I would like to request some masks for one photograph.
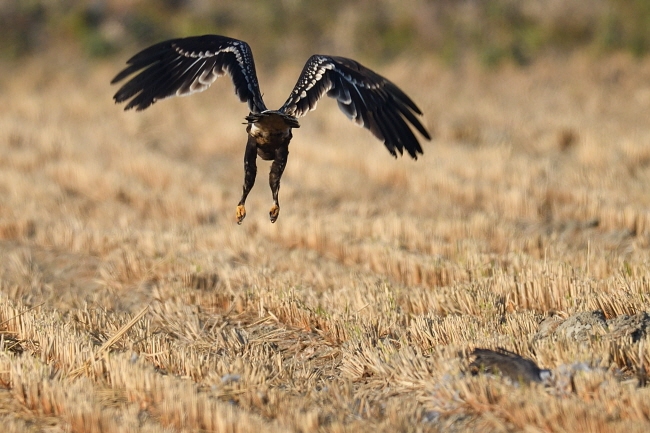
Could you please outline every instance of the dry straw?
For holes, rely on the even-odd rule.
[[[283,210],[274,226],[265,217],[271,198],[266,188],[254,188],[247,203],[249,215],[241,227],[232,222],[240,188],[245,107],[238,102],[226,81],[195,97],[162,101],[143,113],[124,113],[112,104],[108,84],[116,69],[110,62],[91,65],[45,54],[20,66],[20,71],[0,70],[0,311],[0,416],[7,431],[336,431],[647,431],[650,417],[648,324],[642,313],[650,310],[650,212],[647,115],[650,62],[622,57],[545,59],[522,69],[481,70],[468,62],[450,70],[428,59],[384,65],[380,71],[414,95],[436,137],[417,162],[391,158],[379,142],[346,122],[329,99],[296,130],[281,191]],[[467,354],[477,347],[505,347],[554,372],[552,384],[524,386],[496,375],[469,375]],[[602,323],[581,340],[554,333],[567,319],[595,310],[602,311]],[[291,87],[295,73],[259,77],[270,103]]]

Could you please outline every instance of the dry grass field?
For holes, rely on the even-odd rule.
[[[23,63],[4,64],[0,70],[0,421],[6,431],[94,432],[223,431],[251,432],[294,431],[491,431],[562,432],[647,431],[650,426],[650,389],[645,386],[650,358],[649,323],[638,332],[594,332],[581,339],[539,333],[541,321],[557,323],[578,313],[601,310],[608,321],[650,311],[650,62],[621,55],[599,60],[583,57],[541,60],[526,68],[505,67],[489,72],[468,62],[451,69],[426,59],[371,66],[401,85],[420,105],[434,137],[419,160],[394,159],[373,136],[345,119],[332,100],[323,100],[295,132],[280,194],[282,210],[276,224],[267,221],[271,200],[265,162],[247,204],[248,216],[241,227],[233,221],[243,178],[246,106],[237,102],[228,80],[220,79],[207,93],[160,102],[142,113],[125,112],[110,99],[116,89],[108,84],[125,59],[84,62],[71,56],[43,55]],[[502,347],[522,354],[555,373],[551,384],[527,386],[496,375],[469,375],[467,354],[475,347]],[[258,71],[268,106],[281,106],[303,65],[300,59],[273,72]]]

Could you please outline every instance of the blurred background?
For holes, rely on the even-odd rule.
[[[398,56],[433,55],[451,64],[469,55],[490,67],[509,62],[525,66],[544,54],[587,50],[597,55],[621,49],[643,57],[650,48],[650,2],[643,0],[554,0],[542,1],[492,0],[369,0],[316,2],[304,0],[285,0],[275,1],[253,0],[223,1],[193,0],[3,0],[0,4],[0,55],[3,60],[18,59],[50,49],[73,49],[89,57],[105,57],[168,38],[207,33],[218,33],[246,40],[253,46],[257,62],[267,69],[291,54],[303,58],[315,52],[333,53],[370,59],[374,62],[389,61]]]

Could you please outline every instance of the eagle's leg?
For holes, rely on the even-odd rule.
[[[288,159],[288,144],[277,148],[275,152],[275,157],[270,170],[269,179],[269,183],[272,193],[274,203],[269,212],[270,220],[273,224],[277,220],[280,210],[278,196],[280,185],[280,181]]]
[[[257,171],[256,159],[257,157],[257,148],[255,140],[249,136],[246,148],[244,160],[244,165],[245,175],[243,189],[243,193],[236,210],[236,220],[238,224],[241,224],[246,215],[245,204],[246,199],[255,182]]]

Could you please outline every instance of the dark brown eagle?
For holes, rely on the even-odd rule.
[[[278,193],[281,179],[288,157],[288,147],[292,137],[292,129],[299,128],[298,118],[315,109],[319,99],[324,95],[336,98],[340,109],[355,123],[368,129],[384,143],[390,153],[395,156],[405,150],[416,160],[422,149],[409,124],[429,141],[431,137],[416,115],[423,114],[414,102],[392,82],[349,58],[321,55],[314,55],[310,57],[289,97],[279,110],[268,110],[263,102],[250,47],[246,42],[224,36],[206,35],[165,41],[142,50],[127,61],[128,66],[114,77],[110,84],[115,84],[132,74],[138,73],[123,85],[113,97],[119,103],[130,100],[124,109],[144,110],[159,99],[175,96],[183,96],[206,90],[218,77],[228,74],[232,79],[237,96],[249,106],[250,114],[246,117],[248,138],[244,159],[245,175],[242,195],[236,211],[236,220],[240,225],[246,215],[245,201],[255,181],[257,169],[256,156],[272,161],[269,180],[274,203],[270,211],[270,221],[275,223],[279,214]]]

